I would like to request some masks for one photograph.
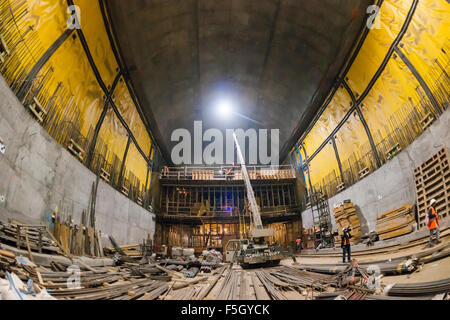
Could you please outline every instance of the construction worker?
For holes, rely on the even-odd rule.
[[[351,260],[351,249],[350,240],[352,237],[352,235],[350,233],[350,228],[346,227],[342,228],[343,234],[341,237],[341,247],[343,250],[343,263],[345,263],[345,258],[347,254],[348,260],[349,263]]]
[[[297,252],[301,252],[301,239],[299,235],[296,240]]]
[[[436,211],[435,205],[436,201],[437,200],[433,199],[430,202],[430,204],[428,212],[428,228],[430,231],[430,235],[429,246],[432,247],[433,245],[433,235],[435,232],[436,236],[436,241],[438,244],[441,243],[440,238],[440,228],[437,210]]]

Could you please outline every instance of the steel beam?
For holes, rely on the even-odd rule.
[[[436,99],[429,87],[421,75],[412,63],[408,58],[397,45],[394,49],[397,54],[406,65],[417,80],[426,94],[428,98],[433,106],[435,110],[437,115],[441,115],[442,111],[439,104]]]
[[[125,164],[127,157],[129,149],[131,142],[131,138],[129,135],[128,138],[126,148],[124,153],[119,176],[119,187],[122,187]]]
[[[358,103],[357,102],[356,98],[354,95],[347,82],[344,80],[342,83],[344,87],[347,91],[350,96],[351,99],[354,106],[355,106],[356,110],[368,137],[369,142],[371,146],[372,152],[376,162],[377,166],[377,168],[380,168],[382,164],[381,163],[378,153],[376,149],[376,146],[374,142],[373,137],[366,121]]]
[[[336,160],[337,160],[340,173],[342,182],[345,184],[345,180],[344,178],[342,166],[339,154],[336,143],[334,135],[331,139],[331,141],[333,148],[335,152]]]
[[[17,94],[17,99],[23,103],[25,98],[31,87],[35,78],[36,78],[40,71],[43,67],[57,50],[73,32],[73,29],[66,29],[60,36],[46,51],[42,56],[35,64],[23,82],[23,83]]]
[[[119,72],[114,80],[113,84],[106,97],[102,113],[96,125],[93,137],[89,147],[88,153],[86,161],[86,165],[89,169],[91,164],[95,150],[96,144],[100,130],[107,113],[110,104],[112,100],[112,97],[118,82],[121,76],[121,73]]]

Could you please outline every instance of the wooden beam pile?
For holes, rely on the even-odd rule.
[[[129,257],[138,259],[142,258],[142,253],[141,248],[139,244],[129,244],[131,245],[127,245],[119,246],[120,250],[119,250],[122,255]],[[118,252],[117,251],[114,247],[108,247],[104,248],[104,251],[107,256],[111,256]]]
[[[414,215],[414,204],[406,204],[400,208],[387,212],[383,214],[377,218],[377,231],[380,240],[384,240],[404,235],[412,232],[414,229],[415,220]]]
[[[416,187],[419,224],[420,228],[425,226],[425,219],[431,199],[436,199],[436,208],[441,220],[450,216],[450,158],[446,146],[414,170],[414,176]]]
[[[333,210],[336,222],[338,226],[338,230],[339,236],[343,235],[342,229],[345,227],[351,227],[351,232],[352,236],[351,243],[353,243],[360,238],[361,238],[362,234],[359,220],[356,213],[356,209],[351,201],[347,203],[344,203]],[[339,238],[337,243],[340,243],[340,238]]]
[[[0,250],[0,277],[4,278],[7,271],[15,274],[25,283],[30,279],[41,287],[46,289],[54,297],[61,300],[101,300],[105,299],[120,300],[152,300],[157,299],[169,289],[166,282],[172,279],[163,271],[153,268],[151,275],[145,272],[137,275],[130,268],[124,267],[108,267],[94,268],[90,267],[91,271],[87,270],[82,267],[78,270],[71,270],[64,266],[58,263],[53,263],[51,268],[40,266],[35,264],[23,257],[18,258],[12,253],[4,250]],[[141,268],[151,268],[151,265],[146,264]],[[158,280],[152,279],[152,276],[159,276]],[[79,278],[78,284],[73,281]]]

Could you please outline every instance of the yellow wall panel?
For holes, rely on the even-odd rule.
[[[365,41],[347,76],[349,85],[356,94],[361,95],[380,66],[390,47],[400,31],[411,5],[412,1],[393,0],[389,1],[383,1],[379,14],[380,20],[380,28],[375,28],[371,29],[367,36]]]
[[[91,127],[94,128],[98,120],[103,109],[103,93],[98,85],[97,81],[82,48],[78,38],[71,37],[66,40],[50,59],[48,63],[52,65],[54,70],[53,76],[54,80],[53,86],[60,82],[74,97],[76,106],[80,113],[79,122],[82,134],[86,137]]]
[[[118,66],[113,53],[105,28],[99,5],[99,1],[87,0],[77,0],[73,3],[80,7],[81,15],[81,30],[82,30],[95,63],[106,86],[111,86],[118,71]]]
[[[436,58],[441,62],[441,66],[445,68],[441,61],[448,61],[448,54],[450,47],[450,4],[444,0],[423,0],[419,2],[417,9],[406,34],[402,41],[404,45],[402,49],[407,56],[418,71],[428,82],[434,81],[433,77],[432,70],[438,67],[435,62]],[[429,86],[433,86],[433,83],[429,83]]]
[[[111,164],[113,158],[113,154],[117,156],[121,162],[122,161],[128,139],[127,133],[125,128],[124,128],[112,109],[111,107],[107,113],[104,120],[103,124],[99,133],[99,137],[108,147],[107,162]]]
[[[339,169],[337,161],[335,156],[333,147],[331,144],[327,144],[322,151],[318,153],[316,157],[312,160],[310,164],[310,168],[311,182],[313,186],[320,183],[334,170],[336,171],[337,175],[339,175]]]
[[[305,140],[305,147],[307,152],[310,157],[314,152],[322,143],[332,132],[343,118],[348,111],[351,107],[350,104],[351,100],[348,94],[345,89],[339,88],[336,93],[332,100],[326,109],[320,117],[315,125],[311,131],[307,136]]]
[[[145,186],[145,183],[147,171],[147,166],[146,162],[141,156],[135,145],[131,143],[126,161],[126,168],[134,174],[136,178],[140,180],[140,184]],[[130,177],[128,174],[127,178],[130,179]]]
[[[136,109],[125,82],[121,79],[118,84],[114,93],[116,104],[118,109],[123,118],[124,118],[130,129],[144,153],[148,156],[150,150],[151,144],[149,136],[145,126],[141,119],[139,114]]]
[[[68,7],[66,0],[49,0],[45,1],[39,0],[28,0],[28,8],[30,15],[26,17],[30,24],[34,26],[34,30],[36,30],[42,46],[46,50],[51,46],[58,37],[62,35],[67,28],[67,23],[68,15],[66,11]]]
[[[387,65],[385,70],[373,87],[369,94],[364,101],[362,109],[364,116],[367,120],[369,128],[374,136],[379,130],[384,138],[387,133],[396,128],[387,127],[387,120],[402,107],[403,114],[412,111],[413,104],[417,103],[419,97],[416,90],[419,90],[419,84],[407,67],[398,56],[396,59],[392,58]]]
[[[370,150],[368,147],[369,140],[363,125],[358,115],[351,115],[348,120],[338,132],[336,136],[336,144],[343,167],[345,167],[347,159],[355,153],[356,158],[360,159],[362,155]]]

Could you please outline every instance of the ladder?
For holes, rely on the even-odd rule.
[[[314,226],[319,225],[319,230],[320,238],[318,239],[320,243],[321,248],[334,247],[334,239],[333,235],[332,228],[331,216],[327,199],[320,191],[313,191],[311,195],[310,204],[311,202],[311,209],[313,217]]]

